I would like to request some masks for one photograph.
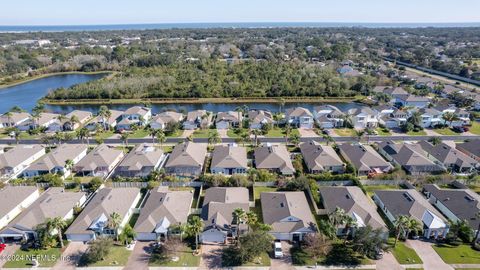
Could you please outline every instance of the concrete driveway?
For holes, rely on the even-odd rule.
[[[283,258],[275,259],[276,258],[271,259],[271,265],[270,269],[273,270],[292,270],[296,268],[292,266],[292,259],[290,249],[291,251],[292,246],[289,242],[283,241],[282,242],[282,249],[284,257]]]
[[[202,252],[199,269],[221,269],[222,267],[222,249],[226,246],[222,244],[203,244],[202,247]]]
[[[382,259],[376,261],[376,269],[379,270],[402,270],[404,269],[398,262],[395,258],[392,253],[388,252],[385,252]]]
[[[298,130],[300,134],[301,137],[311,138],[315,137],[319,137],[316,132],[312,129],[308,129],[300,128]]]
[[[407,245],[414,249],[421,259],[422,259],[425,270],[453,270],[454,268],[444,262],[441,258],[435,251],[432,247],[432,243],[426,241],[418,240],[407,240]]]
[[[228,129],[217,129],[218,132],[220,137],[223,138],[228,138],[227,131],[228,133]]]
[[[3,265],[8,261],[7,258],[8,258],[14,254],[20,247],[20,245],[16,244],[7,244],[6,248],[0,253],[0,269],[2,269]]]
[[[145,241],[139,242],[141,241],[137,241],[133,250],[124,269],[125,270],[148,270],[148,265],[151,255],[151,249],[150,245],[154,242]]]
[[[77,265],[83,253],[87,250],[88,246],[88,245],[81,242],[71,242],[66,248],[61,257],[56,264],[52,269],[56,270],[71,269],[76,269],[76,265]]]

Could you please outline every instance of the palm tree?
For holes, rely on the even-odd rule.
[[[442,118],[449,127],[453,122],[458,120],[459,119],[454,113],[450,112],[447,112],[442,115]]]
[[[14,127],[8,129],[8,133],[13,135],[14,138],[17,145],[19,143],[20,135],[21,137],[21,132],[18,128]]]
[[[289,123],[287,123],[284,128],[285,138],[285,143],[288,144],[288,139],[290,134],[292,130],[292,129]]]
[[[64,248],[64,245],[62,237],[62,232],[65,227],[67,227],[67,224],[65,220],[60,217],[57,217],[53,218],[48,218],[46,224],[47,224],[47,228],[55,229],[57,233],[58,238],[61,248]]]
[[[349,128],[353,127],[353,116],[350,114],[348,113],[341,116],[341,117],[343,121],[343,127],[345,128]]]
[[[411,217],[403,215],[399,215],[396,219],[394,223],[394,226],[396,231],[396,235],[394,245],[394,248],[399,239],[402,232],[404,232],[405,233],[410,222]]]
[[[70,121],[72,130],[76,129],[75,128],[75,124],[80,123],[80,122],[79,118],[75,115],[72,115],[69,120]]]
[[[333,226],[335,226],[335,227],[339,225],[345,224],[347,217],[346,213],[345,213],[344,209],[337,207],[336,207],[335,211],[329,214],[329,219]]]
[[[73,160],[69,159],[68,158],[65,162],[65,166],[64,164],[66,170],[68,171],[72,169],[74,165],[74,164]]]
[[[346,243],[348,236],[352,230],[353,229],[358,227],[357,221],[352,217],[348,215],[346,215],[344,223],[345,227],[345,238],[344,242]]]
[[[254,145],[257,146],[258,144],[258,135],[262,134],[262,131],[257,129],[252,129],[251,132],[254,136]]]
[[[442,139],[439,137],[432,137],[428,140],[430,141],[432,145],[437,145],[441,143],[442,143]]]
[[[249,140],[250,136],[250,134],[248,132],[244,131],[240,134],[240,138],[242,139],[243,146],[245,146],[245,142],[247,142]]]
[[[104,130],[107,130],[107,121],[111,116],[111,112],[106,105],[102,105],[99,109],[98,115],[102,118],[102,122],[104,127]]]
[[[198,249],[199,239],[199,235],[202,231],[203,229],[203,225],[202,221],[199,216],[193,216],[189,221],[186,228],[187,232],[191,235],[195,236],[195,247],[197,251]]]
[[[296,146],[298,146],[300,142],[300,135],[296,133],[292,133],[289,138],[290,142]]]
[[[152,137],[152,145],[155,145],[155,139],[158,133],[158,130],[151,128],[150,127],[149,132]]]
[[[222,141],[220,136],[217,130],[215,130],[209,133],[208,142],[209,144],[213,144],[214,145],[218,143],[222,143],[220,142]]]
[[[109,225],[108,225],[110,229],[113,229],[115,234],[116,240],[118,243],[118,230],[122,220],[121,215],[116,212],[114,212],[110,214],[108,222]]]
[[[235,208],[233,212],[232,213],[233,219],[233,223],[237,225],[242,224],[246,221],[247,215],[246,217],[246,212],[244,209],[240,208]]]
[[[128,139],[130,135],[128,132],[123,132],[125,133],[122,133],[120,138],[122,142],[123,143],[125,148],[128,147]]]
[[[355,134],[357,138],[358,142],[361,142],[363,138],[365,135],[365,131],[363,130],[355,130]]]
[[[422,225],[415,219],[410,217],[408,220],[406,228],[406,236],[408,237],[412,231],[416,232],[421,231],[422,227]]]
[[[414,125],[414,127],[421,127],[422,119],[421,113],[418,111],[414,111],[411,116],[407,119],[407,123],[408,122]]]
[[[160,143],[160,144],[162,147],[164,142],[165,143],[167,139],[165,133],[164,134],[163,130],[158,130],[157,135],[157,139]]]
[[[87,144],[88,146],[89,144],[89,137],[90,133],[88,129],[84,127],[78,130],[77,130],[76,134],[77,138],[83,142],[86,138]]]
[[[258,222],[258,218],[255,212],[251,211],[250,211],[246,213],[246,222],[248,226],[248,230],[250,231],[250,227],[251,227],[257,224]]]

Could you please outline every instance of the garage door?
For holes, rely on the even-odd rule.
[[[66,236],[68,241],[84,242],[88,241],[93,240],[93,234],[67,234]]]
[[[136,240],[141,241],[153,241],[157,240],[157,236],[156,233],[137,233]]]
[[[202,233],[200,238],[201,242],[219,243],[223,243],[225,242],[226,236],[227,234],[223,232],[216,229],[212,229],[205,231]]]

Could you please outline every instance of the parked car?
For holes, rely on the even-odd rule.
[[[0,253],[1,253],[5,250],[6,246],[6,244],[2,243],[0,245]]]
[[[282,249],[282,245],[280,241],[279,240],[275,240],[274,243],[274,258],[282,258],[284,254],[283,253]]]
[[[466,131],[465,128],[461,127],[456,127],[452,128],[453,131],[457,133],[462,133]]]

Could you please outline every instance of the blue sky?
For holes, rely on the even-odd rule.
[[[206,22],[480,22],[480,0],[325,0],[244,0],[240,1],[226,0],[83,0],[3,0],[0,6],[0,25],[54,25],[77,24],[108,24]]]

